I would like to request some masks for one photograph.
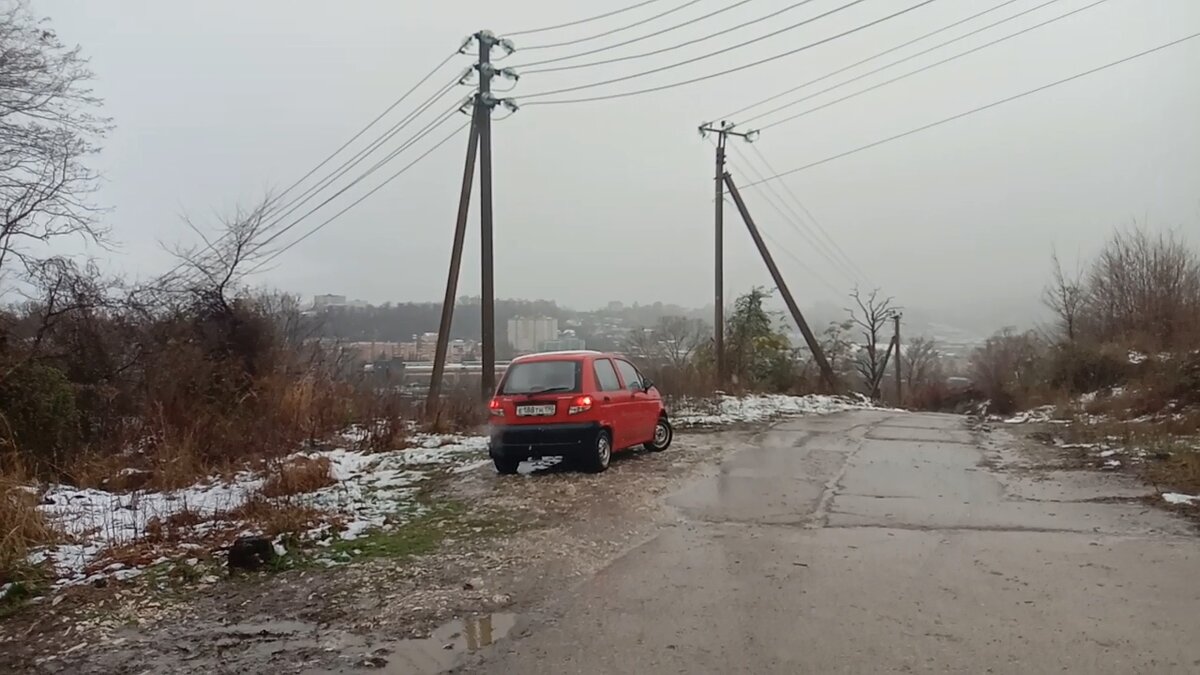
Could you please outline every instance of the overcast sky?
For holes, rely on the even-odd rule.
[[[502,34],[584,18],[634,1],[537,0],[428,2],[273,0],[203,2],[33,0],[66,42],[81,44],[97,75],[96,88],[117,126],[98,162],[107,179],[99,199],[113,208],[112,227],[122,246],[113,266],[135,276],[148,276],[172,264],[158,243],[190,240],[180,213],[204,222],[294,182],[482,27]],[[982,306],[1006,323],[1016,307],[1034,312],[1053,246],[1070,266],[1097,249],[1114,227],[1134,221],[1179,229],[1200,244],[1200,38],[1068,84],[789,176],[785,182],[867,277],[905,305],[953,314]],[[996,0],[938,0],[897,18],[762,66],[668,91],[602,102],[528,107],[494,126],[497,295],[549,299],[584,309],[615,299],[705,305],[712,296],[712,146],[697,134],[697,125],[1000,3]],[[1194,0],[1110,0],[1032,32],[763,132],[756,146],[778,171],[797,167],[1200,31],[1200,4]],[[465,131],[380,192],[279,258],[261,282],[306,295],[329,292],[372,301],[438,299],[442,295],[466,140]],[[690,79],[800,47],[917,4],[920,0],[865,0],[825,18],[720,56],[652,75],[538,100],[607,94]],[[815,0],[766,21],[652,57],[522,78],[510,97],[587,84],[678,62],[766,34],[845,4],[850,0]],[[776,255],[795,293],[805,301],[840,302],[851,281],[775,212],[761,187],[744,190],[760,226],[785,250]],[[502,65],[562,56],[639,36],[727,6],[730,0],[703,0],[638,28],[561,48],[519,51],[523,48],[588,37],[682,5],[685,0],[659,0],[639,9],[576,27],[512,38],[519,50]],[[1093,0],[1060,0],[1028,15],[788,109],[796,113],[1080,7]],[[684,43],[795,4],[796,0],[748,0],[735,9],[643,42],[558,64],[582,63]],[[770,280],[732,206],[727,208],[727,296]],[[1046,1],[1016,0],[995,12],[782,99],[781,104]],[[452,131],[456,119],[281,239],[291,241]],[[459,294],[478,293],[478,219],[473,212]],[[395,112],[408,112],[470,63],[460,55]],[[755,180],[746,160],[733,151],[730,169],[742,184]],[[448,98],[430,109],[430,118],[449,107]]]

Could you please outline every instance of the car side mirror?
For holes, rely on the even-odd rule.
[[[647,392],[654,387],[654,382],[647,378],[648,379],[643,379],[642,384],[642,390]]]

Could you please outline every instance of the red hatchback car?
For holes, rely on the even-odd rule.
[[[577,461],[590,472],[601,472],[608,468],[613,452],[643,446],[652,451],[664,451],[671,443],[673,432],[659,393],[652,382],[641,375],[635,366],[620,356],[591,351],[573,351],[536,354],[517,358],[508,367],[490,404],[490,436],[489,453],[499,474],[514,474],[520,462],[530,458],[558,456]]]

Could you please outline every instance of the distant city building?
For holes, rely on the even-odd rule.
[[[360,300],[356,300],[348,301],[345,295],[328,294],[314,296],[312,310],[317,311],[334,308],[350,308],[359,309],[366,308],[370,306],[367,302]]]
[[[313,309],[318,310],[333,307],[344,307],[347,303],[346,296],[342,295],[324,294],[326,295],[315,295],[313,301]]]
[[[582,350],[586,349],[586,344],[585,340],[575,337],[569,337],[565,336],[558,339],[544,341],[541,345],[541,351],[567,351]]]
[[[546,342],[559,339],[558,319],[546,317],[516,317],[509,320],[507,330],[509,343],[517,353],[528,353],[536,351]]]

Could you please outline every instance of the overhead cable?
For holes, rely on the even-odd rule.
[[[873,60],[921,41],[927,38],[953,28],[1018,1],[1019,0],[1006,0],[999,4],[932,31],[839,69],[818,78],[790,88],[784,91],[756,102],[714,119],[729,119],[765,103],[772,101],[798,90],[842,73]]]
[[[775,17],[781,14],[808,4],[814,0],[803,0],[775,11],[767,15],[688,41],[646,52],[579,64],[574,64],[522,71],[523,75],[562,71],[593,67],[654,56],[697,44],[708,40]]]
[[[678,82],[637,90],[590,97],[544,101],[534,101],[523,104],[529,106],[567,104],[589,102],[627,97],[675,88],[741,71],[796,54],[864,30],[932,3],[937,0],[924,0],[918,4],[837,34],[788,51],[732,68]],[[647,72],[617,79],[617,81],[640,76]],[[538,95],[548,95],[552,92],[544,92]]]
[[[991,41],[858,91],[770,123],[760,128],[767,129],[829,107],[937,67],[1069,17],[1075,14],[1102,4],[1109,0],[1098,0],[1092,3]],[[755,119],[787,108],[882,71],[953,42],[952,40],[873,70],[835,85],[810,94],[751,119]],[[1042,6],[1059,0],[1050,0]]]
[[[510,37],[550,31],[583,24],[617,15],[623,13],[658,2],[661,0],[644,0],[635,4],[590,17],[555,25],[532,29],[503,33]]]
[[[689,20],[648,34],[584,51],[525,63],[512,67],[516,70],[573,59],[615,49],[659,36],[664,34],[696,23],[736,8],[753,0],[740,0],[703,15]]]
[[[686,8],[702,0],[689,0],[682,4],[665,11],[630,24],[585,37],[553,43],[531,45],[521,47],[521,51],[532,51],[562,47],[572,46],[602,38],[646,24]],[[518,34],[511,33],[506,35],[506,39]]]
[[[942,119],[838,154],[769,176],[765,180],[747,185],[749,187],[790,175],[818,166],[897,140],[931,129],[936,127],[1049,89],[1123,64],[1186,42],[1200,36],[1198,32],[1073,75]]]

